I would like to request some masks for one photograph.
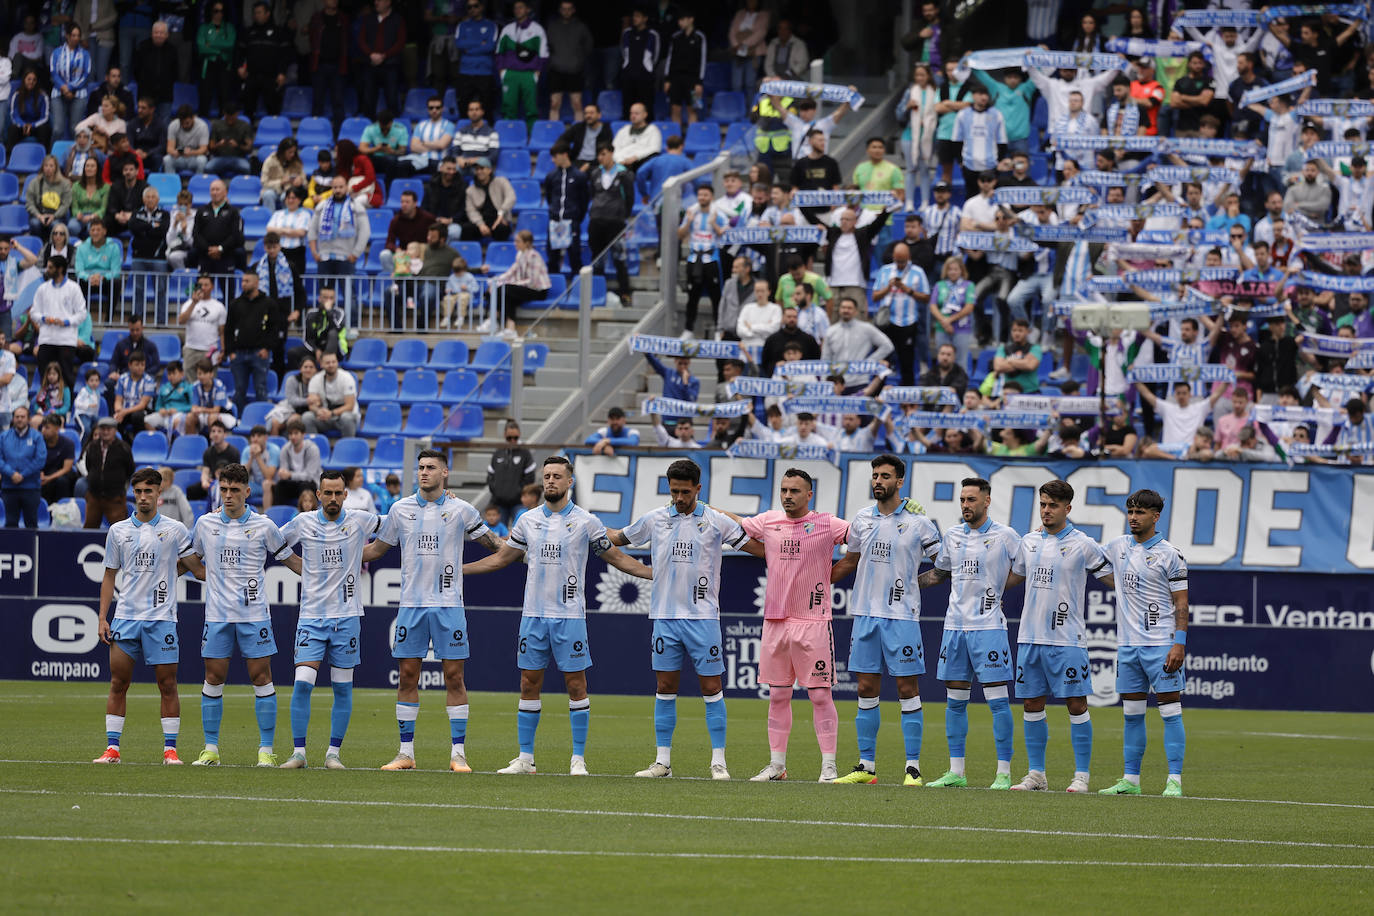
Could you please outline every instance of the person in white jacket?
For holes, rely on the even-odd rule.
[[[1060,69],[1055,77],[1040,68],[1030,67],[1029,72],[1031,80],[1046,100],[1048,111],[1048,123],[1056,124],[1060,116],[1069,114],[1069,94],[1074,91],[1081,92],[1083,99],[1083,109],[1098,117],[1102,112],[1102,100],[1110,85],[1120,69],[1107,70],[1094,74],[1084,70]]]
[[[867,360],[884,360],[894,351],[894,345],[889,337],[869,322],[857,320],[858,305],[853,298],[845,297],[840,300],[838,311],[839,321],[828,328],[822,344],[822,359],[834,362],[847,362]],[[845,374],[845,393],[863,388],[868,382],[869,376],[854,374]]]
[[[87,303],[78,284],[67,277],[68,263],[61,255],[50,257],[44,271],[45,281],[36,290],[28,315],[30,321],[37,329],[37,363],[44,367],[51,361],[57,361],[61,367],[66,384],[71,388],[73,381],[79,329],[88,316]]]
[[[761,348],[766,338],[781,328],[782,314],[780,306],[770,301],[757,301],[756,291],[756,301],[742,306],[736,328],[741,345],[746,348]]]
[[[922,205],[930,203],[930,188],[937,161],[934,150],[938,116],[935,110],[938,98],[929,67],[922,62],[913,67],[912,84],[898,102],[896,114],[899,122],[907,122],[903,147],[906,164],[905,200],[907,210],[916,208],[914,189],[920,188]]]
[[[1249,34],[1244,39],[1240,39],[1238,30],[1234,28],[1214,28],[1205,33],[1192,26],[1185,26],[1184,30],[1190,39],[1206,44],[1211,51],[1214,89],[1218,98],[1228,98],[1231,84],[1238,78],[1237,58],[1241,52],[1256,52],[1263,35],[1267,34],[1267,29],[1255,28],[1247,30]]]
[[[616,163],[633,170],[649,158],[662,152],[663,144],[661,133],[656,125],[649,122],[647,110],[642,103],[634,103],[630,108],[630,121],[617,132],[613,140],[614,159]]]

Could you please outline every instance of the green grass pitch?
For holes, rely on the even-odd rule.
[[[1374,895],[1374,716],[1185,709],[1189,743],[1184,799],[1073,797],[1062,792],[1072,772],[1063,706],[1051,708],[1050,794],[901,788],[902,750],[895,705],[884,704],[877,786],[817,786],[819,760],[807,702],[797,701],[787,783],[746,782],[767,761],[764,701],[729,701],[731,783],[706,780],[709,755],[700,699],[681,699],[672,780],[625,778],[653,760],[652,697],[593,696],[587,779],[566,776],[571,739],[560,696],[546,693],[533,778],[493,775],[515,752],[514,695],[474,694],[467,749],[474,775],[447,773],[448,736],[441,693],[424,694],[417,732],[418,772],[378,773],[396,749],[393,693],[360,689],[344,755],[347,773],[322,769],[331,691],[316,690],[307,771],[252,769],[257,741],[250,689],[232,684],[226,694],[221,769],[161,767],[156,691],[145,682],[131,690],[122,766],[98,768],[87,763],[103,749],[103,685],[0,682],[0,883],[6,912],[339,911],[827,913],[911,911],[973,913],[1062,912],[1369,912]],[[1094,790],[1120,775],[1120,709],[1095,709]],[[971,785],[987,785],[994,771],[988,710],[974,703],[967,755]],[[947,763],[941,705],[925,708],[924,773],[937,777]],[[1156,797],[1164,782],[1160,724],[1152,709],[1143,788]],[[184,685],[182,756],[193,760],[201,745],[198,692]],[[840,703],[842,772],[855,758],[852,703]],[[278,751],[290,752],[288,690],[279,691]],[[1018,717],[1014,779],[1025,772]]]

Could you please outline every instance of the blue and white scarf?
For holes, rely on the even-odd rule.
[[[733,245],[763,245],[777,243],[810,244],[819,244],[825,241],[825,230],[817,226],[779,226],[775,227],[744,227],[727,229],[717,237],[719,246],[723,247]]]
[[[1331,117],[1352,118],[1374,116],[1374,101],[1363,99],[1312,99],[1298,106],[1294,112],[1300,117]]]
[[[1316,85],[1317,74],[1315,70],[1308,70],[1301,74],[1279,82],[1246,90],[1241,97],[1237,107],[1242,107],[1278,96],[1298,93],[1305,89]]]
[[[1105,295],[1116,295],[1127,294],[1131,292],[1131,285],[1121,276],[1095,276],[1089,278],[1089,287],[1092,292]],[[1059,302],[1054,307],[1056,314],[1070,314],[1071,309],[1061,313],[1058,309]],[[1076,304],[1067,301],[1062,304],[1069,306]]]
[[[1155,203],[1129,204],[1105,204],[1093,211],[1097,219],[1120,220],[1146,220],[1152,218],[1183,218],[1187,212],[1187,206],[1170,202]]]
[[[812,207],[865,206],[870,205],[887,207],[896,206],[899,202],[893,191],[801,190],[793,193],[792,204],[800,208]]]
[[[1110,148],[1136,152],[1163,152],[1161,148],[1170,142],[1164,138],[1148,136],[1117,136],[1090,134],[1051,134],[1051,139],[1056,150],[1062,153],[1084,152]]]
[[[1146,173],[1147,180],[1171,184],[1212,182],[1218,182],[1230,185],[1240,181],[1239,173],[1234,169],[1222,167],[1192,166],[1156,166],[1148,169]]]
[[[1185,10],[1180,12],[1173,22],[1173,27],[1179,31],[1188,26],[1199,29],[1222,28],[1251,28],[1261,24],[1258,10],[1242,9],[1206,9],[1204,10]]]
[[[1210,62],[1211,58],[1211,47],[1203,42],[1193,41],[1176,41],[1119,36],[1110,38],[1105,45],[1107,51],[1122,54],[1130,58],[1146,57],[1157,58],[1184,58],[1196,52],[1201,52]]]
[[[642,403],[642,412],[647,415],[652,414],[677,417],[691,416],[706,417],[740,417],[752,412],[752,405],[748,400],[730,401],[712,404],[665,398],[649,398]]]
[[[1097,397],[1077,396],[1055,396],[1018,394],[1008,396],[1005,400],[1006,408],[1016,410],[1057,412],[1062,416],[1097,416],[1102,405]],[[1106,412],[1108,416],[1120,413],[1119,402],[1114,398],[1108,398]]]
[[[1077,178],[1079,184],[1100,188],[1111,187],[1128,187],[1144,180],[1144,175],[1140,173],[1111,172],[1098,170],[1081,170]]]
[[[1362,350],[1350,358],[1345,364],[1346,370],[1367,370],[1374,369],[1374,351],[1370,350]]]
[[[1355,155],[1369,156],[1374,149],[1374,144],[1368,141],[1320,141],[1307,149],[1304,154],[1306,160],[1319,159],[1333,160],[1343,158],[1349,158]]]
[[[1263,158],[1265,147],[1254,140],[1241,141],[1216,138],[1191,137],[1193,138],[1176,137],[1172,138],[1144,138],[1162,142],[1166,148],[1160,151],[1182,155],[1193,155],[1211,157]]]
[[[759,88],[759,96],[773,95],[795,99],[806,98],[820,100],[837,104],[849,103],[851,110],[857,110],[864,104],[864,96],[847,86],[835,84],[816,84],[793,80],[769,80],[762,83]]]
[[[1366,5],[1362,3],[1341,3],[1339,4],[1315,4],[1270,6],[1259,15],[1259,23],[1267,27],[1269,23],[1280,18],[1290,19],[1329,14],[1346,19],[1364,21],[1368,16]]]
[[[1169,288],[1177,285],[1201,282],[1234,281],[1240,274],[1239,268],[1224,267],[1152,269],[1125,272],[1122,277],[1130,284],[1147,288]]]
[[[1049,411],[1004,409],[1006,410],[984,410],[972,412],[965,416],[972,416],[981,420],[986,428],[1044,429],[1050,426],[1054,419]]]
[[[1043,69],[1059,69],[1101,71],[1123,70],[1128,63],[1121,55],[1113,53],[1103,53],[1034,50],[1024,53],[1025,66]]]
[[[1374,249],[1374,233],[1306,233],[1298,241],[1298,247],[1310,251],[1365,251]]]
[[[802,375],[809,375],[823,378],[832,375],[856,375],[885,377],[891,373],[891,369],[879,360],[840,361],[811,360],[794,361],[778,363],[774,369],[774,378]]]
[[[336,201],[332,196],[316,205],[320,213],[320,225],[317,238],[324,241],[331,241],[337,239],[351,239],[356,237],[357,231],[355,219],[354,202],[347,197],[342,201]]]
[[[1022,253],[1033,253],[1040,250],[1035,243],[1016,235],[1004,237],[991,232],[981,231],[977,232],[959,232],[955,240],[956,247],[967,250]]]
[[[791,459],[828,461],[834,464],[837,460],[837,454],[834,449],[822,446],[778,443],[749,438],[740,438],[726,452],[732,458]]]
[[[918,386],[895,386],[884,388],[879,394],[878,399],[886,405],[911,403],[929,406],[958,406],[961,402],[955,389],[948,387]]]
[[[1129,237],[1129,230],[1124,227],[1096,226],[1076,226],[1068,224],[1048,225],[1018,223],[1014,228],[1017,234],[1042,244],[1071,243],[1082,241],[1093,243],[1110,243],[1127,241]]]
[[[977,51],[965,55],[960,62],[960,68],[991,70],[1026,67],[1026,55],[1040,49],[1031,47],[983,50]]]
[[[1260,404],[1253,407],[1254,420],[1261,423],[1285,422],[1290,423],[1314,423],[1322,425],[1330,425],[1336,422],[1340,412],[1331,408],[1310,407]]]
[[[973,413],[944,413],[925,411],[913,411],[913,412],[893,417],[893,426],[901,430],[919,429],[983,429],[985,425],[983,418]]]
[[[1368,392],[1374,385],[1374,378],[1340,373],[1316,373],[1302,379],[1308,387],[1316,387],[1325,392],[1341,391]]]
[[[1216,300],[1202,300],[1186,299],[1182,301],[1155,302],[1149,304],[1150,317],[1153,323],[1212,314],[1216,311]]]
[[[743,359],[744,355],[739,343],[732,341],[696,340],[683,341],[678,338],[647,335],[632,335],[629,339],[629,347],[632,352],[645,353],[662,356],[716,359]]]
[[[1354,338],[1308,333],[1303,335],[1301,345],[1302,351],[1328,358],[1348,358],[1359,352],[1374,351],[1374,338]]]
[[[1080,186],[1048,187],[1024,186],[1006,186],[995,189],[993,196],[993,202],[1000,205],[1016,206],[1074,204],[1088,205],[1098,203],[1098,196],[1091,188]]]
[[[1195,247],[1225,247],[1229,245],[1228,232],[1223,230],[1190,229],[1158,230],[1144,230],[1137,234],[1136,241],[1143,244],[1187,245]]]
[[[884,405],[875,399],[861,396],[840,396],[830,395],[819,397],[794,397],[784,400],[781,406],[784,413],[793,414],[805,413],[818,414],[847,414],[876,415],[882,412]]]
[[[1329,445],[1298,443],[1292,443],[1284,448],[1290,457],[1309,457],[1313,456],[1330,457],[1338,457],[1346,455],[1367,455],[1374,454],[1374,442],[1367,443],[1335,444]]]
[[[1330,274],[1308,271],[1303,271],[1297,284],[1305,287],[1342,293],[1359,292],[1374,292],[1374,276],[1358,276]]]
[[[1209,383],[1214,382],[1235,383],[1236,375],[1233,369],[1219,364],[1154,364],[1134,367],[1129,370],[1129,381],[1147,384],[1200,381]]]
[[[752,397],[783,397],[804,396],[819,397],[833,394],[834,384],[829,382],[801,382],[778,378],[765,378],[741,376],[726,384],[723,391],[727,397],[739,396]]]
[[[1163,260],[1161,259],[1177,260],[1191,256],[1194,252],[1193,247],[1150,244],[1125,243],[1109,245],[1104,255],[1107,261]]]

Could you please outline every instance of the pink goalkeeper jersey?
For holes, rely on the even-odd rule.
[[[768,619],[831,619],[830,580],[834,546],[846,542],[849,526],[843,519],[814,510],[800,519],[791,519],[783,510],[771,510],[742,521],[745,532],[764,545],[767,568],[764,615]]]

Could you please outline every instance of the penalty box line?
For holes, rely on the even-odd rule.
[[[1374,845],[1288,840],[1142,834],[936,824],[907,824],[799,819],[594,809],[570,809],[524,806],[506,806],[448,802],[417,802],[166,793],[109,792],[89,791],[67,792],[44,789],[0,789],[0,794],[141,799],[215,801],[276,804],[457,810],[612,818],[642,818],[683,821],[744,823],[785,826],[811,826],[858,829],[919,829],[951,832],[1082,838],[1275,846],[1279,847],[1365,850],[1374,849]]]

